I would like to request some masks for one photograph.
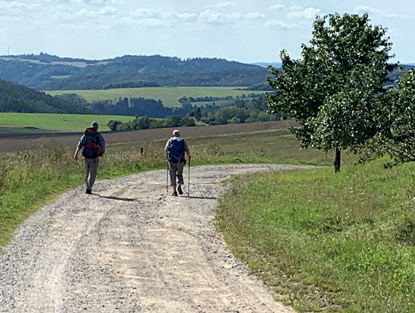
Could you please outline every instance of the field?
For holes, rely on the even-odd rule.
[[[15,134],[12,136],[0,136],[0,152],[23,151],[21,150],[33,149],[45,146],[51,146],[57,144],[68,147],[73,147],[79,139],[79,135],[84,128],[79,128],[75,134],[59,134],[55,133],[51,134],[31,134],[21,135]],[[212,126],[190,127],[183,127],[179,129],[186,138],[202,138],[217,136],[255,132],[261,132],[286,128],[293,125],[290,121],[273,121],[271,122],[237,124]],[[166,140],[171,136],[172,128],[161,128],[159,129],[152,129],[123,132],[109,132],[104,134],[107,144],[114,144],[146,142],[157,140]]]
[[[120,98],[139,98],[139,97],[159,100],[160,99],[165,107],[182,107],[178,100],[183,97],[223,97],[230,96],[234,97],[238,96],[252,94],[252,93],[259,94],[265,93],[265,91],[258,91],[244,90],[232,87],[148,87],[146,88],[124,88],[101,90],[68,90],[46,91],[46,93],[53,95],[58,95],[68,93],[76,94],[84,98],[89,102],[100,100],[111,100]]]
[[[135,118],[131,116],[95,115],[69,114],[30,113],[2,113],[0,115],[0,134],[8,132],[12,133],[23,132],[27,132],[20,129],[23,127],[32,127],[47,131],[68,132],[78,132],[89,126],[92,121],[97,121],[100,126],[100,130],[103,131],[110,130],[107,126],[108,121],[113,120],[118,120],[123,122],[131,120]],[[17,126],[21,128],[9,127],[11,126]],[[3,130],[1,128],[5,126]]]

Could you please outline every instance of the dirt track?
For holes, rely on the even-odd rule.
[[[223,193],[225,187],[218,182],[231,175],[259,171],[275,171],[295,169],[295,166],[275,165],[226,165],[211,167],[192,167],[191,176],[190,197],[187,197],[187,181],[185,187],[185,196],[175,197],[166,194],[166,171],[158,171],[143,173],[114,180],[103,180],[96,183],[92,195],[85,195],[82,187],[64,194],[54,203],[46,206],[21,226],[14,241],[6,247],[0,259],[0,312],[16,313],[81,312],[111,313],[116,312],[207,312],[211,313],[230,312],[294,312],[274,301],[272,296],[257,279],[249,275],[246,267],[232,256],[214,228],[213,221],[217,197]]]

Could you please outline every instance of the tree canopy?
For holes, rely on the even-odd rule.
[[[274,112],[282,111],[285,117],[297,121],[302,127],[291,129],[302,142],[302,146],[336,151],[335,164],[335,171],[340,170],[340,151],[349,148],[356,149],[376,134],[377,130],[374,117],[382,111],[381,99],[384,93],[384,85],[388,79],[389,66],[387,61],[392,57],[389,53],[392,45],[386,35],[386,29],[380,26],[369,25],[369,15],[331,14],[321,17],[316,17],[313,27],[312,38],[309,46],[302,44],[302,58],[293,61],[284,49],[281,53],[282,68],[278,69],[269,67],[274,77],[268,80],[271,87],[277,90],[277,93],[268,95],[268,103]]]

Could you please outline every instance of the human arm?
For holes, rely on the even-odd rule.
[[[77,160],[78,160],[78,156],[79,152],[82,148],[84,143],[84,136],[82,136],[79,141],[76,148],[74,155],[74,159]]]
[[[166,157],[167,159],[169,147],[171,142],[171,137],[166,143],[164,150],[164,151],[166,155]]]
[[[101,133],[98,133],[98,146],[100,147],[101,151],[101,156],[103,156],[105,152],[105,140]]]
[[[79,152],[81,149],[80,147],[76,147],[76,149],[74,155],[74,159],[77,160],[78,160],[78,156]]]

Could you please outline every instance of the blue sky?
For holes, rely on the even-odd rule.
[[[181,58],[198,57],[216,57],[248,63],[257,62],[279,62],[279,51],[286,49],[293,58],[299,58],[301,44],[309,41],[315,16],[333,13],[369,13],[372,25],[380,25],[388,29],[387,33],[393,45],[394,60],[403,63],[415,63],[414,47],[415,27],[415,2],[408,0],[401,1],[367,0],[310,1],[278,0],[226,0],[222,1],[168,0],[20,0],[8,1],[0,0],[0,55],[12,54],[35,53],[43,52],[63,56],[96,59],[111,58],[127,54],[176,56]]]

